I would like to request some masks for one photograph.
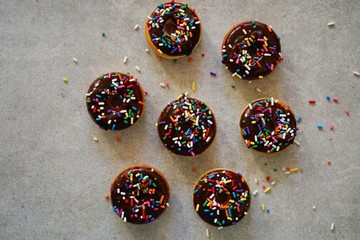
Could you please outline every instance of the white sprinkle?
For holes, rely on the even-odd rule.
[[[333,22],[329,22],[328,25],[327,23],[328,27],[331,27],[335,25],[335,22],[331,21]]]
[[[258,184],[258,181],[256,177],[255,179],[255,183]]]
[[[334,223],[331,223],[331,231],[334,231]]]
[[[237,74],[235,71],[232,75],[232,77],[235,77]]]
[[[257,195],[258,191],[259,190],[255,190],[253,193],[253,196]]]
[[[78,60],[75,58],[73,58],[73,62],[76,63],[78,63]]]
[[[299,142],[296,140],[294,140],[294,143],[299,146],[300,146],[300,142]]]
[[[206,231],[206,237],[209,238],[210,238],[209,234],[209,230],[207,228]]]
[[[129,57],[125,56],[123,61],[126,65],[128,59],[128,58]]]
[[[243,32],[246,36],[247,33],[245,29],[242,29]]]
[[[139,25],[137,23],[134,28],[136,30],[138,30],[139,29]]]
[[[360,77],[360,73],[356,71],[353,71],[353,74],[359,77]]]
[[[316,207],[314,206],[311,208],[314,210],[316,210]]]
[[[93,140],[96,142],[98,142],[98,139],[95,137],[93,137]]]
[[[271,106],[275,105],[274,104],[274,99],[275,98],[271,97]]]
[[[136,71],[140,72],[140,68],[137,66],[135,66]]]
[[[270,183],[272,184],[270,185],[275,185],[277,183],[274,181]]]
[[[149,49],[147,48],[144,50],[148,53],[150,53]]]
[[[247,82],[250,84],[253,82],[251,81]]]
[[[257,88],[256,89],[260,94],[262,92],[261,89]]]
[[[160,83],[160,86],[163,88],[165,88],[165,84],[164,83]]]

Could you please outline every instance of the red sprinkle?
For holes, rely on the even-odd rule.
[[[186,61],[189,63],[191,63],[193,60],[193,58],[191,57]]]
[[[147,95],[148,93],[148,91],[144,90],[144,94]]]
[[[203,57],[206,55],[203,53],[200,55]]]
[[[333,98],[333,100],[336,104],[337,103],[339,102],[338,98]]]
[[[169,87],[169,83],[167,81],[165,85],[167,87]]]
[[[107,193],[104,197],[105,199],[109,199],[109,195]]]
[[[309,100],[310,105],[311,104],[315,104],[317,102],[314,100]]]
[[[116,140],[119,144],[121,141],[120,137],[117,137]]]
[[[197,171],[196,170],[196,167],[194,167],[190,170],[193,172]]]
[[[330,130],[334,130],[334,126],[332,125],[330,125]]]
[[[267,176],[266,179],[266,181],[269,181],[270,180],[270,176]]]

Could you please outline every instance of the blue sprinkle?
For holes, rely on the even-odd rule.
[[[297,123],[301,122],[302,118],[300,117],[298,117],[296,121]]]
[[[331,101],[331,97],[330,96],[326,96],[326,99],[329,101]]]
[[[270,209],[268,207],[266,210],[267,213],[270,213]]]
[[[323,129],[323,126],[319,124],[320,125],[317,125],[318,130],[319,129]]]

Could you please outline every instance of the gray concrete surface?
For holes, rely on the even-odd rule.
[[[203,27],[203,40],[193,54],[194,62],[187,63],[185,58],[175,64],[171,61],[158,61],[154,53],[148,54],[143,50],[147,47],[142,31],[145,19],[155,6],[157,1],[34,1],[10,1],[0,0],[0,67],[1,71],[0,100],[0,178],[1,182],[0,205],[0,239],[206,239],[205,230],[209,229],[211,239],[360,239],[359,169],[359,130],[360,78],[353,75],[352,70],[360,71],[360,5],[358,1],[264,1],[190,1],[202,19]],[[144,226],[134,226],[123,222],[112,212],[108,201],[104,199],[113,178],[121,169],[133,163],[147,163],[161,170],[167,177],[172,189],[171,208],[155,222]],[[265,80],[250,83],[232,78],[220,62],[220,47],[223,37],[233,24],[252,19],[271,24],[281,38],[285,61]],[[166,103],[187,90],[191,96],[205,101],[214,111],[218,124],[217,138],[207,153],[195,158],[183,158],[169,154],[158,139],[154,125],[160,112]],[[103,132],[92,122],[86,110],[84,97],[89,84],[102,73],[111,71],[131,71],[149,92],[146,113],[135,127],[119,132]],[[259,189],[259,194],[253,198],[250,214],[236,226],[219,230],[202,222],[193,210],[191,198],[193,184],[200,174],[214,167],[224,167],[242,172],[248,181],[252,190]],[[292,146],[277,156],[262,156],[247,149],[238,134],[238,123],[241,112],[247,102],[262,96],[273,96],[287,102],[302,119],[297,139],[302,146]],[[257,177],[262,184],[267,174],[277,183],[266,196],[254,181]],[[302,168],[304,172],[287,175],[280,169],[285,166]],[[326,102],[326,95],[339,98],[339,104]],[[262,212],[260,207],[264,202],[271,213]],[[169,81],[170,89],[163,89],[158,85]],[[309,106],[308,99],[317,99],[316,106]],[[335,28],[326,27],[329,21],[335,21]],[[190,86],[194,80],[197,87],[193,94]],[[324,131],[317,130],[317,124],[324,124]],[[133,29],[136,23],[142,27],[138,32]],[[125,56],[130,57],[126,66],[122,61]],[[141,74],[134,70],[135,64],[141,68]],[[67,85],[61,80],[64,76],[70,80]],[[350,109],[350,116],[345,116],[344,109]],[[209,71],[217,72],[217,77],[211,77]],[[336,225],[334,231],[329,230],[332,222]],[[329,130],[330,123],[336,127],[334,131]],[[78,58],[78,64],[74,64],[72,57]],[[100,140],[96,143],[92,139],[94,135]],[[116,137],[121,137],[121,143],[116,143]],[[101,32],[106,32],[107,37],[102,37]],[[330,158],[332,165],[326,165]]]

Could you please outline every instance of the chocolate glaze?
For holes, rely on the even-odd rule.
[[[199,41],[201,36],[201,24],[199,19],[194,10],[190,8],[185,4],[177,2],[167,2],[169,3],[159,4],[155,10],[151,13],[147,22],[147,29],[146,34],[149,34],[151,40],[155,47],[155,48],[160,49],[162,53],[171,56],[179,56],[190,55],[193,49]],[[163,15],[161,14],[163,10],[167,12]],[[176,37],[172,36],[174,33]],[[156,25],[157,22],[158,28]],[[163,46],[159,45],[163,44]]]
[[[132,126],[142,115],[144,108],[145,100],[143,91],[138,81],[131,76],[121,73],[115,72],[113,73],[106,73],[95,80],[90,86],[86,95],[86,102],[88,111],[91,117],[102,129],[109,130],[121,130]]]
[[[135,165],[124,170],[115,178],[111,186],[110,193],[110,197],[114,212],[125,221],[136,224],[145,224],[153,221],[159,217],[165,210],[168,205],[170,194],[169,186],[165,178],[158,170],[146,165]]]
[[[247,146],[261,152],[270,153],[281,151],[294,141],[296,134],[296,120],[292,111],[288,105],[273,98],[262,98],[249,103],[243,112],[240,121],[241,134],[243,137]]]
[[[242,219],[247,212],[250,206],[250,190],[245,180],[241,174],[225,169],[216,169],[209,171],[199,178],[194,187],[193,200],[194,208],[202,219],[212,225],[219,227],[223,227],[233,225]]]
[[[233,29],[228,32],[223,41],[222,48],[222,62],[233,75],[243,79],[249,80],[262,78],[271,72],[282,59],[280,42],[278,37],[270,26],[260,22],[252,21],[237,24]],[[242,53],[243,50],[247,50],[247,54]],[[264,45],[266,41],[268,46]]]
[[[202,153],[210,146],[214,139],[216,134],[216,123],[215,118],[212,112],[205,104],[205,103],[193,98],[188,98],[184,93],[176,100],[169,103],[168,104],[161,113],[158,120],[158,133],[161,140],[166,147],[173,153],[185,156],[194,156]]]

